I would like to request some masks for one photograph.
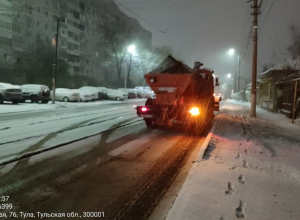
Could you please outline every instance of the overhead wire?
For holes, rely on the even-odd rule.
[[[163,30],[162,30],[158,27],[142,17],[136,13],[134,12],[130,9],[119,2],[115,0],[113,1],[115,2],[122,7],[129,11],[133,14],[138,17],[145,22],[158,30],[158,31],[163,32]]]
[[[262,24],[259,29],[258,32],[260,33],[269,15],[275,3],[275,0],[273,0],[273,1],[267,13],[265,18],[262,23]]]

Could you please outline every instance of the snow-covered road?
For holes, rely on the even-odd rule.
[[[134,104],[141,104],[145,101],[136,100],[135,102],[131,101],[127,102],[117,103],[110,102],[98,104],[96,102],[86,106],[82,105],[72,106],[66,109],[39,110],[27,112],[9,113],[0,115],[0,164],[4,162],[21,156],[26,153],[36,151],[82,138],[88,136],[128,123],[140,122],[141,119],[136,116],[135,110],[133,107]]]

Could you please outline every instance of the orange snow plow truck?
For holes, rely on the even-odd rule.
[[[206,124],[210,123],[214,116],[214,111],[219,111],[219,97],[214,97],[214,87],[219,85],[218,78],[213,75],[214,71],[210,69],[200,68],[203,64],[199,62],[195,62],[194,68],[191,68],[169,55],[156,69],[145,75],[146,82],[156,94],[156,99],[147,98],[145,106],[137,106],[136,108],[138,116],[144,118],[147,127],[158,126],[172,126],[179,123],[182,129],[188,131],[202,132]]]

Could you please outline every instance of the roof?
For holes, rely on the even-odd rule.
[[[185,64],[177,60],[173,57],[170,55],[168,55],[161,64],[160,64],[153,70],[148,73],[172,73],[176,74],[181,73],[190,73],[194,70]]]
[[[299,59],[295,59],[289,58],[291,59],[286,59],[284,60],[280,63],[279,63],[275,66],[271,68],[260,74],[258,75],[262,76],[267,75],[267,74],[272,72],[273,71],[280,70],[284,70],[288,68],[286,67],[290,67],[294,70],[299,71],[300,67],[300,61]]]

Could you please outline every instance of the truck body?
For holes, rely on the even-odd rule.
[[[212,69],[200,69],[202,63],[196,61],[194,68],[191,68],[169,55],[158,67],[158,68],[145,75],[146,82],[156,94],[156,98],[154,99],[148,98],[144,106],[137,106],[137,115],[144,118],[145,122],[148,127],[157,126],[171,126],[178,124],[187,131],[197,131],[201,132],[207,123],[211,121],[214,115],[214,110],[219,110],[219,99],[214,96],[214,87],[218,85],[218,79],[214,77]]]

